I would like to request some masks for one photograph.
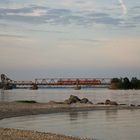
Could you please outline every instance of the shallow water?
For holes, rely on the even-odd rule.
[[[86,97],[87,98],[93,102],[95,103],[99,102],[103,102],[107,99],[113,100],[119,102],[117,103],[135,104],[140,104],[140,90],[116,90],[102,89],[94,88],[92,89],[84,89],[80,90],[68,89],[44,89],[34,90],[22,89],[6,90],[4,91],[0,90],[0,101],[6,101],[11,102],[9,101],[24,100],[35,100],[39,102],[47,102],[51,100],[60,101],[62,101],[68,98],[72,94],[82,98]]]
[[[22,129],[29,130],[33,130],[45,132],[50,132],[69,135],[84,137],[96,138],[98,140],[140,140],[140,110],[109,110],[103,111],[91,111],[75,112],[59,113],[43,115],[39,115],[22,117],[18,117],[7,119],[1,120],[0,123],[0,127],[6,127]]]

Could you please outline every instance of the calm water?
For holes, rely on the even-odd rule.
[[[96,138],[98,140],[140,140],[140,110],[116,110],[114,111],[96,111],[82,112],[78,112],[60,113],[43,115],[39,115],[24,117],[18,117],[7,119],[1,120],[0,123],[0,127],[8,127],[22,129],[29,130],[33,130],[45,132],[50,132],[69,135],[84,137]]]
[[[25,100],[35,100],[39,102],[47,102],[51,100],[60,101],[62,101],[68,98],[71,94],[76,95],[81,98],[83,98],[85,97],[95,103],[99,102],[103,102],[107,99],[113,100],[119,102],[117,103],[135,104],[140,104],[140,90],[117,90],[99,89],[84,89],[80,90],[68,89],[42,89],[36,90],[20,89],[16,89],[14,90],[8,90],[4,91],[0,90],[0,101],[8,101]]]
[[[35,130],[45,132],[51,132],[63,134],[70,135],[95,138],[98,140],[140,140],[140,110],[116,110],[112,111],[100,111],[78,112],[60,113],[43,115],[39,115],[24,117],[17,117],[8,119],[0,120],[0,127],[9,127],[23,129]],[[106,101],[104,100],[108,99],[113,100],[119,103],[134,104],[140,104],[140,90],[119,90],[97,89],[84,89],[80,90],[66,89],[43,89],[35,90],[19,89],[14,90],[10,90],[2,91],[1,89],[0,96],[0,101],[5,101],[28,100],[35,100],[39,102],[47,102],[51,100],[62,101],[68,98],[71,94],[76,95],[81,98],[85,97],[89,99],[94,103]]]

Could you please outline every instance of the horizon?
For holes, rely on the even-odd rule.
[[[42,1],[32,0],[29,1],[25,0],[20,1],[16,0],[0,0],[0,68],[1,66],[0,72],[5,74],[10,78],[16,80],[32,80],[36,78],[44,78],[48,77],[53,78],[55,77],[60,78],[70,77],[71,78],[83,77],[87,78],[94,77],[92,78],[125,77],[131,78],[134,77],[140,78],[140,28],[140,0],[131,1],[133,0],[58,0],[40,0]]]

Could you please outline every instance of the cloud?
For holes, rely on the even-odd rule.
[[[99,24],[110,25],[115,26],[121,24],[122,19],[113,17],[106,13],[94,11],[73,11],[69,9],[62,9],[51,8],[40,6],[32,6],[30,7],[25,7],[14,9],[0,8],[0,18],[3,19],[19,22],[24,22],[32,24],[39,24],[43,23],[57,25],[67,25],[71,24],[87,26],[88,25]]]
[[[25,36],[21,35],[8,34],[0,34],[0,37],[4,37],[5,39],[5,37],[12,38],[27,38]]]
[[[101,25],[103,27],[112,27],[110,26],[117,28],[136,28],[139,24],[139,14],[135,15],[131,14],[131,16],[124,18],[120,16],[111,13],[114,7],[113,7],[111,11],[102,10],[104,9],[103,7],[101,10],[93,9],[88,10],[81,7],[77,9],[70,7],[58,7],[56,8],[48,4],[47,6],[33,5],[29,5],[24,7],[12,8],[0,8],[0,19],[6,21],[13,21],[19,23],[35,24],[62,25],[70,25],[88,27],[96,27]],[[76,3],[80,5],[86,3],[91,2],[90,0],[86,2],[82,0],[75,0],[69,3],[72,3],[71,7],[74,3]],[[62,1],[66,3],[68,1],[66,0],[62,0],[61,3],[62,5]],[[124,3],[121,2],[122,6]]]
[[[30,16],[34,17],[38,16],[42,16],[46,14],[46,10],[37,9],[33,10],[31,12],[25,13],[20,12],[22,13],[9,13],[6,15],[11,15],[24,16]]]
[[[140,21],[140,15],[136,16],[132,18],[136,21]]]
[[[85,41],[94,43],[98,43],[102,41],[101,40],[91,39],[80,39],[78,40]]]
[[[28,29],[28,31],[37,32],[52,33],[59,34],[64,34],[69,32],[57,30],[45,30],[33,29]]]
[[[119,2],[122,8],[124,16],[126,13],[127,15],[127,8],[123,0],[119,0]]]

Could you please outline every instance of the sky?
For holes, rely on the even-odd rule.
[[[135,76],[140,78],[140,0],[0,0],[0,73],[4,73],[12,79],[23,80],[31,80],[37,78],[67,78],[75,77],[78,78],[101,78],[124,77],[133,77]]]

